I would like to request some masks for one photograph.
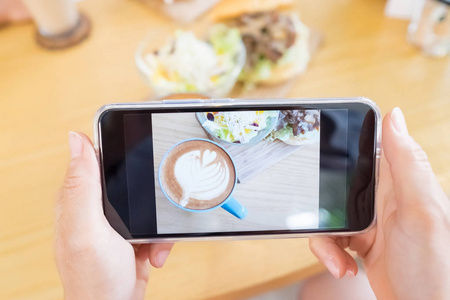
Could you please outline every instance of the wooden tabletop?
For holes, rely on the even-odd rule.
[[[52,249],[54,197],[63,177],[69,158],[67,135],[68,130],[84,131],[92,136],[92,121],[94,113],[101,105],[112,102],[139,101],[147,97],[150,91],[139,76],[132,57],[139,41],[150,31],[163,26],[173,27],[168,20],[136,2],[120,0],[81,1],[81,9],[91,16],[93,23],[92,35],[85,43],[65,51],[53,52],[40,49],[33,40],[34,28],[29,24],[0,28],[0,141],[0,202],[0,273],[2,277],[0,288],[0,299],[62,299],[62,289],[55,266]],[[296,5],[305,23],[324,34],[325,42],[313,59],[305,75],[296,82],[288,96],[295,97],[320,97],[365,96],[376,101],[384,113],[398,105],[403,109],[411,134],[425,149],[437,175],[446,192],[450,191],[450,59],[433,59],[423,55],[406,42],[407,21],[385,19],[383,12],[385,1],[373,0],[312,1],[300,0]],[[306,239],[286,240],[185,243],[176,245],[164,269],[153,271],[147,294],[150,299],[241,298],[290,283],[323,269],[309,252]]]

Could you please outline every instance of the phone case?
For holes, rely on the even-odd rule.
[[[94,127],[94,145],[100,168],[102,160],[100,116],[107,111],[116,110],[164,109],[171,108],[206,108],[210,107],[215,109],[235,107],[250,106],[260,107],[277,105],[334,104],[342,104],[361,103],[367,105],[374,111],[375,119],[375,191],[375,198],[374,205],[376,208],[376,196],[379,177],[379,170],[381,151],[381,124],[382,120],[380,110],[376,104],[370,99],[362,97],[355,98],[336,98],[294,99],[234,99],[230,98],[210,99],[174,99],[134,103],[120,103],[110,104],[103,106],[96,112],[93,123]],[[286,238],[293,238],[315,236],[347,236],[365,233],[371,229],[376,223],[377,215],[375,210],[374,217],[371,223],[365,230],[349,232],[287,233],[260,235],[246,235],[206,237],[155,238],[143,239],[129,239],[129,243],[169,242],[184,241],[219,240],[238,240],[261,239]]]

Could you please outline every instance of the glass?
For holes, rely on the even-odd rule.
[[[23,0],[24,4],[26,5],[37,25],[40,34],[44,36],[50,37],[63,35],[74,29],[79,21],[79,13],[77,9],[75,1],[69,0],[38,0],[40,1],[32,0]]]
[[[450,0],[425,0],[423,5],[417,5],[416,9],[411,22],[408,28],[408,38],[410,42],[420,48],[425,53],[431,56],[438,57],[442,57],[446,55],[450,52]]]

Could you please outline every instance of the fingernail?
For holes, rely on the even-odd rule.
[[[325,264],[327,268],[335,278],[339,279],[340,277],[339,273],[339,268],[336,260],[335,259],[330,257],[325,263]]]
[[[158,252],[156,256],[156,264],[158,268],[159,268],[163,267],[168,256],[170,252],[171,251],[165,250],[161,250],[163,251]]]
[[[357,275],[351,270],[347,270],[346,272],[346,276],[347,275],[351,277],[355,277]]]
[[[399,107],[395,107],[392,111],[391,115],[391,119],[394,126],[394,127],[398,133],[404,135],[408,134],[408,130],[407,128],[405,119],[403,114],[400,108]]]
[[[69,134],[69,146],[72,160],[73,159],[78,157],[82,154],[83,150],[83,144],[82,137],[78,134],[72,131],[70,131]]]

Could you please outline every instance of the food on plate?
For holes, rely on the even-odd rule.
[[[282,13],[275,11],[261,12],[241,15],[237,20],[237,25],[241,32],[242,38],[247,50],[247,57],[246,64],[240,77],[245,81],[252,83],[274,84],[282,82],[304,72],[310,59],[308,48],[309,31],[296,14],[292,13]]]
[[[230,143],[236,143],[245,144],[249,142],[258,135],[262,140],[267,135],[274,126],[278,117],[279,111],[241,111],[237,112],[204,112],[205,120],[202,124],[213,136]],[[262,133],[265,136],[261,136]]]
[[[266,139],[266,140],[271,141],[278,139],[290,145],[302,145],[315,143],[319,141],[320,135],[320,114],[318,110],[281,110],[276,127]]]
[[[245,50],[243,46],[239,31],[235,28],[230,28],[223,24],[216,24],[210,29],[208,41],[201,40],[196,37],[193,32],[185,31],[176,31],[173,39],[168,43],[152,53],[144,55],[144,59],[145,63],[148,67],[147,76],[156,93],[160,95],[183,92],[191,92],[208,93],[209,91],[218,92],[224,86],[228,86],[231,88],[234,84],[240,71],[238,55],[245,55]]]
[[[298,15],[292,12],[277,10],[276,7],[289,4],[293,1],[285,1],[281,0],[272,2],[262,1],[253,1],[253,5],[243,5],[243,7],[236,5],[234,11],[231,8],[216,16],[217,19],[227,19],[228,25],[237,27],[240,31],[247,53],[246,64],[241,74],[240,79],[248,84],[276,84],[287,80],[295,76],[304,72],[310,59],[310,55],[308,47],[309,39],[309,30],[301,21]],[[248,1],[244,1],[241,3],[248,3]]]

